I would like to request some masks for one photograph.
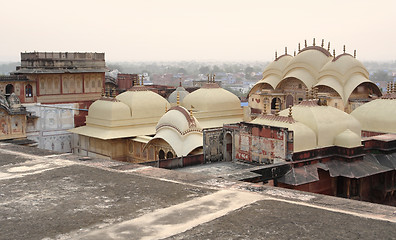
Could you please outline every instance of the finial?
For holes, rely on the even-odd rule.
[[[104,97],[105,95],[105,89],[103,87],[102,90],[101,96]]]
[[[180,99],[179,90],[177,93],[177,104],[179,107],[180,103]]]
[[[356,58],[356,50],[354,50],[354,58]]]
[[[318,99],[318,87],[316,87],[318,86],[314,87],[314,99]]]
[[[345,53],[346,49],[345,50],[345,45],[343,45],[343,53]]]
[[[207,82],[208,83],[210,83],[210,74],[207,74],[207,79],[208,77]]]
[[[323,48],[324,46],[324,39],[322,39],[321,47]]]
[[[391,83],[387,82],[387,92],[385,93],[390,93],[390,84]]]
[[[330,53],[330,40],[328,43],[328,49],[327,49]]]
[[[115,97],[116,95],[116,90],[114,86],[111,91],[111,97]]]
[[[291,118],[292,118],[292,105],[289,105],[289,113],[288,117]]]
[[[182,84],[181,81],[182,83],[182,78],[179,78],[179,87],[183,86],[182,85]]]
[[[301,51],[300,44],[299,42],[298,44],[298,52],[300,52]]]
[[[215,83],[215,78],[216,74],[214,73],[212,76],[212,83]]]
[[[192,109],[189,110],[190,118],[193,118],[193,114]]]
[[[395,93],[396,91],[396,83],[393,83],[392,88],[392,93]]]
[[[307,87],[306,90],[306,100],[309,100],[309,91]]]
[[[277,58],[277,51],[275,51],[275,61]]]
[[[287,55],[287,47],[285,47],[285,55]]]
[[[275,103],[275,115],[278,116],[279,114],[280,109],[280,105],[278,99],[279,98],[276,98]]]
[[[266,104],[267,100],[266,98],[264,101],[264,109],[262,110],[264,110],[263,114],[266,115],[267,113],[267,102]]]
[[[334,60],[336,57],[336,53],[334,48],[333,50],[333,54]]]
[[[307,40],[305,40],[305,47],[307,47]]]
[[[315,46],[315,38],[313,38],[313,46]]]
[[[294,56],[296,56],[296,51],[294,49]]]

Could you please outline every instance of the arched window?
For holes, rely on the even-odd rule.
[[[272,110],[276,110],[277,106],[276,102],[277,103],[279,104],[279,110],[281,110],[281,102],[280,98],[273,98],[271,102],[271,108]]]
[[[29,84],[27,84],[25,88],[25,96],[28,97],[33,97],[33,90],[31,85]]]
[[[166,157],[168,159],[174,158],[173,153],[170,151],[168,151]]]
[[[11,95],[14,91],[14,86],[12,84],[8,84],[7,86],[6,84],[6,94],[7,96]]]
[[[165,159],[165,152],[161,149],[159,152],[159,159]]]

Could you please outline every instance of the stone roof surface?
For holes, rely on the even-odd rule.
[[[293,238],[308,239],[390,239],[396,237],[396,208],[392,207],[266,186],[223,179],[203,174],[161,169],[134,164],[98,159],[83,158],[70,154],[62,154],[44,150],[0,143],[0,239],[236,239],[289,239]]]

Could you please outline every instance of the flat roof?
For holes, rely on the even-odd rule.
[[[396,208],[388,206],[357,201],[231,180],[205,174],[155,168],[141,165],[89,157],[84,158],[71,154],[64,154],[0,142],[0,236],[5,239],[163,239],[290,239],[296,237],[306,239],[389,239],[396,236]]]

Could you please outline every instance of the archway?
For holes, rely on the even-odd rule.
[[[8,84],[7,86],[6,84],[6,94],[7,96],[11,95],[14,91],[14,86],[12,84]]]
[[[168,151],[166,155],[167,160],[168,159],[170,159],[174,158],[174,156],[172,152],[170,151]]]
[[[28,97],[32,97],[33,95],[33,90],[31,85],[29,84],[27,84],[25,88],[25,96]]]
[[[162,159],[160,160],[165,159],[165,152],[161,149],[159,152],[158,157],[159,155],[159,159]]]
[[[293,102],[293,96],[291,95],[287,95],[286,98],[286,106],[285,107],[287,108],[294,105]]]
[[[276,110],[276,102],[278,102],[279,106],[279,110],[281,110],[281,99],[276,97],[272,99],[271,104],[271,110]]]
[[[230,161],[234,160],[232,158],[232,135],[230,133],[226,133],[225,136],[224,142],[225,146],[224,159],[226,161]]]

